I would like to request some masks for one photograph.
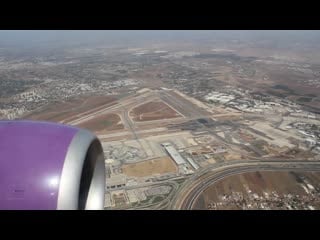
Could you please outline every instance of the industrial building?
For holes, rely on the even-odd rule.
[[[114,189],[124,187],[126,184],[127,178],[126,180],[126,175],[122,174],[112,174],[111,177],[106,179],[106,188],[109,189]]]
[[[188,157],[187,159],[191,166],[196,170],[200,167],[194,162],[194,160],[192,158]]]
[[[172,145],[171,143],[162,143],[162,145],[170,156],[175,162],[178,166],[184,164],[186,164],[186,162],[177,151]]]

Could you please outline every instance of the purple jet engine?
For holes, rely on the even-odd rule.
[[[17,210],[78,210],[103,209],[104,203],[105,177],[105,170],[103,150],[100,141],[92,133],[86,130],[55,123],[27,121],[0,121],[0,209]]]

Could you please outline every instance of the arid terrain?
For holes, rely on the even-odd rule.
[[[133,120],[139,122],[156,120],[174,118],[178,117],[180,115],[166,104],[162,102],[158,101],[160,102],[149,102],[141,105],[131,110],[130,114]]]
[[[320,187],[320,174],[317,172],[288,172],[254,172],[230,176],[216,183],[206,189],[198,199],[193,209],[220,209],[234,210],[245,209],[263,209],[265,208],[277,210],[284,209],[320,209],[320,200],[318,191]]]
[[[117,130],[123,129],[124,127],[118,114],[104,114],[90,120],[85,121],[77,125],[79,127],[88,129],[95,132],[100,132],[106,130],[106,131]]]
[[[43,120],[57,122],[67,122],[78,118],[86,114],[90,114],[90,113],[106,107],[106,106],[110,106],[115,103],[116,99],[110,96],[82,96],[84,97],[79,97],[71,99],[67,101],[54,103],[48,105],[42,108],[22,117],[25,119],[36,120]]]
[[[177,168],[171,158],[167,157],[163,157],[161,158],[151,159],[151,160],[140,162],[135,164],[131,164],[123,165],[122,168],[123,173],[127,175],[127,176],[136,177],[142,177],[155,175],[159,175],[167,173],[173,173],[177,171]]]

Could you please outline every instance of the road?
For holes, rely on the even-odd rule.
[[[153,195],[155,196],[151,197],[147,204],[139,205],[135,207],[130,206],[132,205],[121,207],[115,208],[115,207],[112,209],[117,210],[132,210],[153,209],[160,209],[166,208],[166,207],[170,202],[170,200],[174,194],[178,189],[179,185],[173,180],[175,179],[172,179],[164,181],[140,184],[138,185],[140,186],[133,185],[135,186],[127,186],[122,189],[127,190],[129,190],[146,187],[168,186],[172,188],[169,193],[167,197],[163,200],[162,201],[153,203],[153,199],[159,195]]]
[[[197,106],[189,101],[178,95],[172,91],[164,91],[164,90],[160,92],[159,91],[158,95],[160,99],[167,103],[179,113],[184,116],[187,117],[195,117],[205,115],[203,116],[208,116],[211,114],[204,111],[206,110],[201,109]]]
[[[183,184],[180,189],[176,194],[169,208],[172,209],[193,209],[194,205],[201,194],[204,190],[214,183],[222,179],[232,175],[248,172],[261,171],[289,171],[293,170],[298,171],[320,171],[320,161],[299,161],[301,160],[289,161],[270,160],[268,161],[234,161],[231,163],[220,163],[219,166],[212,166],[208,168],[202,170],[196,173]]]

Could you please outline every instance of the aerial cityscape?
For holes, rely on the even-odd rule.
[[[63,36],[61,41],[44,39],[42,44],[34,42],[28,46],[2,41],[0,32],[0,120],[26,119],[56,122],[87,129],[96,134],[103,146],[106,170],[105,210],[154,209],[243,210],[252,209],[311,210],[320,209],[320,31],[91,31],[81,31],[74,33],[63,31],[53,31],[56,35],[43,31],[49,39],[54,35],[56,40]],[[85,36],[93,34],[86,42]],[[40,35],[42,31],[33,31]],[[82,36],[82,40],[73,41]]]

